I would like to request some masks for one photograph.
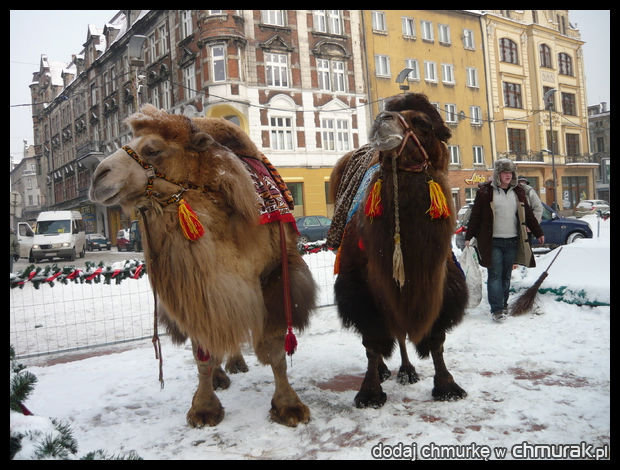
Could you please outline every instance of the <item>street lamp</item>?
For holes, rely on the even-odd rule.
[[[409,74],[414,69],[410,68],[404,68],[398,75],[395,82],[399,84],[399,88],[404,92],[405,92],[410,89],[408,84],[404,84],[405,78],[406,80]]]
[[[550,88],[544,95],[543,99],[545,103],[549,110],[550,130],[550,141],[552,164],[553,193],[553,208],[556,212],[558,209],[557,199],[556,182],[556,177],[554,149],[553,137],[552,120],[552,95],[558,90],[554,88]]]

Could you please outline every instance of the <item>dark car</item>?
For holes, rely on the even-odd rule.
[[[305,216],[303,217],[296,218],[297,227],[300,234],[298,241],[302,244],[314,241],[325,239],[331,224],[331,219],[323,216]]]
[[[90,251],[99,250],[111,250],[111,242],[107,238],[100,234],[86,234],[86,250]]]
[[[559,216],[551,207],[543,203],[543,212],[540,225],[543,230],[545,238],[544,247],[553,247],[572,243],[578,239],[583,238],[592,238],[593,234],[589,224],[585,221],[574,218],[567,218]],[[470,209],[463,218],[462,222],[458,222],[455,237],[455,243],[458,248],[463,250],[465,243],[465,235],[471,211]],[[538,242],[535,238],[532,247],[540,247]]]

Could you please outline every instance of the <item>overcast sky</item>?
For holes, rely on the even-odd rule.
[[[13,106],[31,103],[29,85],[32,80],[32,73],[38,71],[41,54],[46,54],[51,61],[69,62],[72,54],[79,54],[86,39],[88,24],[93,24],[100,28],[113,17],[118,10],[11,10],[10,18],[10,152],[18,162],[23,155],[23,140],[27,139],[29,144],[33,144],[32,121],[30,106]],[[595,104],[606,101],[610,107],[610,17],[609,10],[569,10],[570,23],[578,25],[584,45],[588,105]]]

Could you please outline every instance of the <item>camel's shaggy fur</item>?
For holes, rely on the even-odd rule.
[[[160,178],[154,180],[154,198],[146,198],[147,172],[121,148],[107,158],[96,168],[90,192],[91,200],[108,205],[120,204],[127,213],[140,208],[146,209],[148,228],[145,252],[151,285],[158,294],[164,321],[177,343],[191,338],[200,374],[200,383],[187,419],[192,425],[215,424],[224,417],[221,406],[213,393],[211,379],[214,367],[220,377],[224,374],[218,366],[224,355],[237,353],[241,344],[248,341],[253,343],[259,360],[272,365],[277,380],[271,417],[290,426],[309,420],[309,412],[287,383],[284,356],[284,336],[286,332],[286,316],[283,308],[280,240],[278,223],[258,224],[257,195],[248,172],[238,156],[260,158],[260,152],[241,129],[228,121],[216,118],[193,118],[168,114],[148,105],[126,120],[135,135],[129,146],[145,161],[151,164],[170,180],[189,183],[204,189],[191,189],[182,195],[197,214],[206,233],[195,242],[185,238],[180,228],[176,203],[163,207],[161,202],[179,190],[179,186]],[[315,284],[309,271],[296,249],[296,233],[291,224],[285,224],[294,326],[302,330],[307,324],[310,310],[314,307]],[[201,361],[197,355],[199,349],[210,353],[209,361]]]
[[[361,332],[369,361],[367,375],[355,401],[358,406],[381,406],[386,399],[379,382],[386,369],[380,356],[390,356],[396,339],[403,342],[406,335],[415,344],[419,354],[424,357],[432,353],[436,368],[434,396],[439,399],[461,398],[466,394],[453,380],[443,363],[442,353],[445,331],[461,320],[467,300],[467,289],[463,275],[452,257],[451,240],[455,224],[455,214],[447,178],[448,152],[444,142],[449,138],[450,132],[436,110],[422,94],[407,94],[395,97],[387,102],[386,111],[378,115],[371,131],[370,142],[379,152],[380,171],[371,181],[369,189],[381,174],[383,179],[381,194],[383,214],[370,219],[361,207],[348,224],[340,248],[340,265],[335,291],[339,312],[345,326],[351,326]],[[396,113],[402,114],[431,159],[427,171],[416,172],[411,169],[423,161],[422,153],[412,140],[408,141],[402,153],[396,157],[401,246],[404,260],[405,283],[400,289],[393,277],[393,261],[395,222],[395,199],[392,167],[405,131]],[[427,212],[430,204],[428,178],[438,183],[446,196],[451,215],[446,218],[432,219]],[[339,185],[351,152],[343,157],[334,168],[331,181],[334,188]],[[409,383],[418,379],[414,369],[404,356],[402,366],[408,368]]]

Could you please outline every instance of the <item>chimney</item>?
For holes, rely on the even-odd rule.
[[[603,113],[607,112],[607,102],[601,102],[601,113]]]

